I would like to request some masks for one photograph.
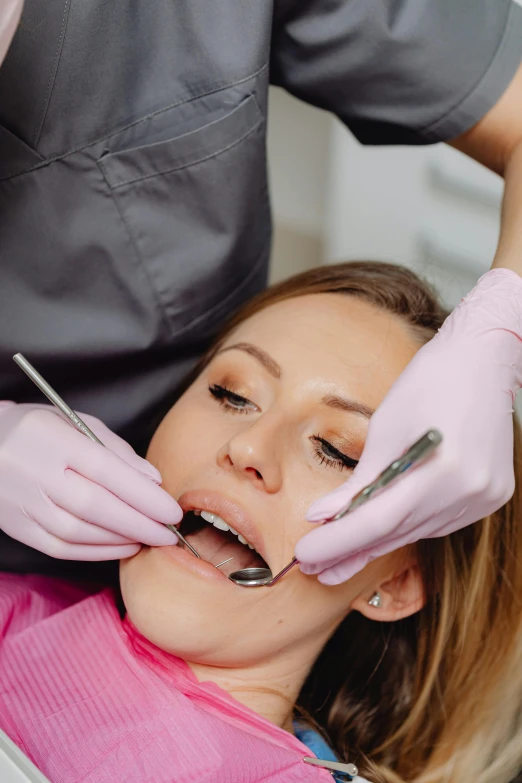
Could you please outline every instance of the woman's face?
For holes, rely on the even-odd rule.
[[[357,299],[339,294],[307,295],[272,305],[240,325],[190,388],[173,407],[154,435],[147,457],[162,473],[163,485],[187,513],[181,529],[204,560],[199,560],[179,546],[144,549],[121,565],[122,594],[131,620],[145,636],[162,648],[193,662],[219,666],[253,665],[306,647],[313,658],[348,610],[355,597],[371,587],[379,560],[342,586],[326,586],[295,568],[274,587],[243,589],[226,578],[226,574],[259,561],[255,551],[190,511],[204,511],[208,520],[229,525],[255,547],[275,574],[292,559],[295,543],[313,527],[305,518],[308,507],[316,500],[348,479],[363,450],[370,415],[419,347],[400,319]],[[213,567],[230,556],[234,559],[220,570]]]

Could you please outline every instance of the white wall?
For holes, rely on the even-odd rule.
[[[325,260],[329,262],[353,258],[363,258],[398,261],[412,267],[436,284],[449,307],[456,304],[473,286],[480,275],[489,269],[494,255],[498,237],[502,180],[472,160],[445,145],[421,147],[361,147],[339,122],[333,120],[330,127],[329,166],[325,228]]]
[[[271,93],[269,123],[269,159],[276,237],[274,245],[272,276],[277,279],[318,263],[360,258],[405,263],[426,276],[437,286],[447,305],[452,306],[473,287],[480,274],[489,268],[497,242],[502,184],[500,178],[445,145],[422,147],[362,147],[339,121],[292,98],[278,89]]]
[[[297,100],[281,89],[271,87],[269,99],[268,150],[274,214],[278,221],[311,235],[321,236],[323,230],[327,168],[331,144],[330,136],[331,116]]]
[[[330,126],[332,121],[329,115],[298,101],[280,89],[274,88],[270,90],[269,109],[268,140],[269,172],[271,186],[273,215],[275,225],[271,275],[272,280],[277,280],[322,263],[324,256],[323,248],[327,169],[330,150]]]

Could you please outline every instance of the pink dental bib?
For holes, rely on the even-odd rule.
[[[330,772],[304,764],[302,758],[313,754],[294,737],[259,717],[212,683],[199,683],[185,662],[158,649],[139,634],[129,621],[121,621],[111,591],[93,594],[68,583],[42,577],[0,574],[0,726],[53,783],[248,783],[316,783],[332,781]]]

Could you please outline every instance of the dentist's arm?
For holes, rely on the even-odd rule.
[[[296,555],[305,573],[320,573],[319,580],[331,585],[345,581],[375,557],[423,538],[443,536],[474,522],[500,508],[512,495],[514,486],[512,401],[522,382],[522,66],[501,99],[479,123],[451,144],[506,178],[500,239],[492,268],[449,317],[436,337],[420,350],[394,385],[372,418],[366,445],[360,462],[348,483],[310,508],[308,520],[319,523],[332,516],[423,433],[434,426],[443,433],[444,442],[430,460],[347,517],[314,530],[297,543]]]
[[[19,21],[21,15],[23,4],[23,0],[2,0],[0,11],[0,65],[6,54]]]
[[[505,182],[500,239],[492,267],[510,269],[522,276],[522,64],[509,87],[496,105],[483,119],[467,132],[451,142],[452,146],[473,158],[503,177]]]

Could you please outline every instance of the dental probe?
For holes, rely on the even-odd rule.
[[[231,557],[215,565],[216,568],[219,568],[233,559],[235,558]]]
[[[395,460],[369,485],[364,488],[352,498],[353,499],[331,518],[327,522],[336,521],[369,500],[375,493],[383,489],[405,472],[428,456],[442,442],[442,435],[437,429],[432,429],[427,432],[406,451],[402,456]],[[299,562],[295,556],[286,567],[273,577],[271,568],[258,568],[252,567],[232,572],[228,578],[239,586],[246,587],[272,586],[294,566]]]
[[[77,429],[93,441],[103,446],[105,446],[99,439],[78,415],[73,411],[32,365],[20,352],[13,356],[13,360],[26,374],[51,402],[56,407],[64,414],[69,422]],[[182,535],[174,525],[167,524],[166,527],[174,533],[183,544],[197,557],[201,559],[201,557]]]

